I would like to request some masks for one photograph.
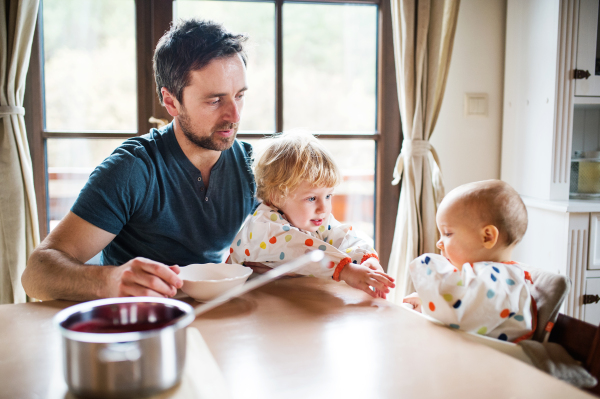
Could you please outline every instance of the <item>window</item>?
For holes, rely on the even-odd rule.
[[[152,126],[149,117],[171,120],[156,96],[151,67],[152,54],[157,41],[173,19],[194,17],[222,22],[230,31],[247,33],[249,37],[248,91],[238,138],[256,145],[263,136],[284,130],[305,129],[317,134],[338,160],[344,180],[334,196],[334,214],[338,220],[350,222],[376,239],[380,253],[390,247],[399,189],[390,186],[393,165],[399,150],[399,119],[394,77],[389,6],[376,0],[303,2],[284,1],[132,0],[42,0],[28,77],[26,99],[26,121],[32,154],[42,237],[67,213],[92,170],[126,138],[147,133]]]

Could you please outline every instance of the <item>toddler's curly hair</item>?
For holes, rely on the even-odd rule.
[[[254,170],[257,187],[257,197],[266,203],[277,206],[283,204],[290,194],[305,181],[310,181],[314,187],[335,187],[341,182],[342,178],[338,167],[331,154],[318,139],[308,132],[298,131],[280,133],[266,139],[267,143],[255,162]]]

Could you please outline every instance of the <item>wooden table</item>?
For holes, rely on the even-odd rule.
[[[200,331],[220,368],[234,398],[531,398],[536,397],[577,399],[591,396],[526,364],[490,348],[468,340],[461,334],[434,324],[408,310],[380,299],[373,300],[365,294],[344,284],[303,277],[279,280],[249,293],[197,318],[192,325]],[[62,372],[60,337],[51,324],[53,315],[73,303],[61,301],[0,306],[0,398],[49,398],[54,388],[52,378]]]

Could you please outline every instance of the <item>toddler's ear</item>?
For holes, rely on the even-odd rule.
[[[488,225],[483,227],[481,232],[482,236],[482,241],[483,245],[486,249],[490,249],[494,247],[497,243],[499,238],[499,231],[496,226],[492,225]]]

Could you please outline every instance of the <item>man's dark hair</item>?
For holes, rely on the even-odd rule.
[[[165,33],[158,42],[153,59],[153,67],[159,100],[164,106],[161,88],[165,87],[182,104],[183,89],[189,85],[191,71],[200,70],[214,59],[240,54],[245,65],[247,60],[242,44],[248,39],[246,35],[230,33],[217,23],[195,19],[180,20],[171,26],[170,30]]]

